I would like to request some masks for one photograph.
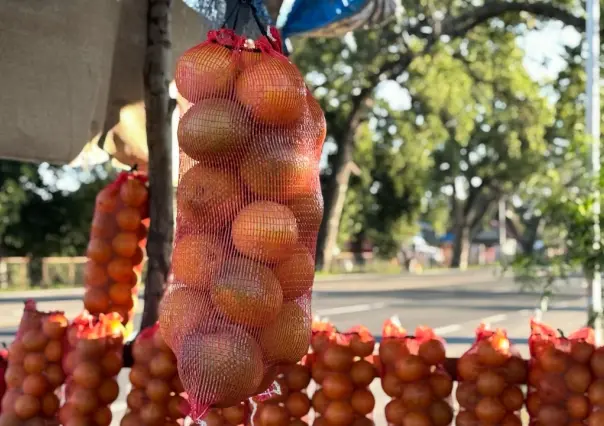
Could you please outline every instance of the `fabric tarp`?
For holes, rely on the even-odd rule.
[[[111,130],[104,142],[105,149],[123,163],[145,165],[147,158],[143,95],[143,72],[146,37],[146,2],[139,0],[81,0],[77,1],[49,0],[42,2],[27,0],[5,0],[0,3],[0,50],[2,58],[0,65],[0,89],[2,94],[0,104],[0,157],[29,161],[68,164],[76,158],[87,143],[96,141],[104,129]],[[175,0],[172,13],[173,66],[181,52],[202,40],[210,24],[180,1]]]

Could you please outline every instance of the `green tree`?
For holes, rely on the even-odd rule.
[[[559,20],[580,30],[584,28],[584,20],[570,11],[581,10],[582,5],[566,0],[551,2],[511,2],[499,1],[482,3],[469,3],[464,0],[455,0],[444,2],[405,2],[405,16],[403,20],[378,30],[357,32],[345,41],[337,39],[311,39],[298,41],[293,59],[302,69],[316,89],[315,94],[321,99],[327,115],[329,139],[337,146],[330,158],[324,186],[325,217],[319,237],[317,258],[320,266],[329,267],[336,242],[353,164],[357,133],[361,123],[369,120],[376,89],[382,81],[391,81],[404,88],[410,64],[416,59],[448,46],[467,36],[470,31],[496,18],[506,18],[498,24],[517,34],[526,31],[527,26],[519,25],[529,20],[522,12],[532,13],[546,21],[552,19]]]
[[[470,240],[482,226],[485,219],[490,217],[502,196],[513,192],[515,188],[531,176],[540,172],[547,146],[545,139],[546,131],[552,121],[552,112],[538,85],[530,78],[523,65],[523,52],[516,44],[514,35],[496,24],[473,29],[465,39],[414,63],[411,84],[415,78],[420,79],[415,97],[422,100],[428,114],[439,120],[446,135],[434,151],[433,192],[443,191],[450,197],[451,207],[450,221],[455,238],[452,262],[453,267],[467,267]]]
[[[48,256],[73,256],[85,254],[94,207],[94,202],[96,195],[112,176],[102,167],[98,167],[88,172],[79,172],[67,171],[63,168],[50,166],[45,167],[45,176],[41,175],[38,165],[7,160],[0,160],[0,218],[0,249],[3,256],[22,256],[32,258],[30,275],[34,278],[39,278],[36,270],[40,258]],[[59,189],[55,182],[67,176],[80,185],[76,191],[67,191]]]

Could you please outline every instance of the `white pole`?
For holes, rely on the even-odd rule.
[[[600,52],[600,25],[600,9],[599,0],[587,0],[587,18],[586,27],[588,52],[586,65],[587,79],[586,131],[591,140],[591,153],[592,191],[595,199],[592,210],[594,222],[593,228],[594,234],[593,248],[595,252],[599,252],[601,238],[599,218],[601,209],[599,184],[600,168],[600,92],[599,88],[600,80],[599,58]],[[600,265],[596,264],[591,284],[591,294],[592,312],[595,316],[594,327],[598,345],[602,343],[602,287]]]

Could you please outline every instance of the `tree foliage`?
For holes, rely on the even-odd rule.
[[[110,176],[102,167],[89,171],[76,173],[52,166],[45,166],[43,176],[38,165],[7,160],[0,160],[0,218],[0,249],[3,256],[25,256],[38,257],[63,255],[68,256],[84,255],[86,247],[96,194],[107,182]],[[80,184],[77,191],[66,191],[58,188],[56,182],[62,179],[69,179]]]

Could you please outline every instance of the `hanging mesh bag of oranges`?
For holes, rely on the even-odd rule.
[[[274,367],[297,363],[307,352],[311,331],[310,298],[314,275],[314,251],[323,209],[319,178],[319,160],[326,129],[323,111],[307,89],[300,71],[281,53],[281,40],[276,29],[251,42],[228,28],[209,32],[206,41],[186,51],[177,63],[175,79],[179,93],[189,104],[180,120],[177,133],[180,149],[179,181],[177,191],[177,221],[170,284],[161,304],[160,321],[161,332],[177,357],[179,372],[191,406],[191,418],[198,421],[211,406],[228,407],[267,389],[278,373]]]
[[[37,311],[35,302],[29,300],[25,305],[24,312],[14,341],[10,346],[8,356],[8,366],[5,376],[7,390],[2,399],[2,414],[0,414],[0,426],[23,426],[31,424],[55,424],[59,407],[58,388],[64,383],[64,376],[61,366],[61,361],[63,354],[63,343],[67,325],[67,320],[62,312],[55,312],[45,313]]]
[[[460,408],[455,421],[459,425],[487,425],[496,424],[502,426],[522,426],[519,413],[524,403],[524,394],[520,386],[525,383],[527,376],[527,368],[526,363],[512,345],[505,331],[500,329],[490,330],[483,324],[476,330],[476,339],[471,348],[462,355],[457,364],[458,384],[456,391],[456,398]]]
[[[136,306],[139,283],[143,265],[148,223],[148,192],[146,175],[136,171],[120,172],[116,180],[100,191],[96,198],[95,208],[87,251],[88,261],[86,265],[84,278],[86,291],[84,297],[84,307],[94,315],[116,312],[123,318],[127,334],[131,333],[133,324],[132,320]]]
[[[529,389],[526,403],[532,422],[539,425],[548,424],[603,424],[604,418],[602,411],[604,404],[604,381],[597,378],[604,378],[604,357],[595,350],[593,329],[585,327],[566,337],[560,332],[544,324],[532,320],[529,347],[531,355],[528,379]],[[598,356],[602,364],[598,373]]]

